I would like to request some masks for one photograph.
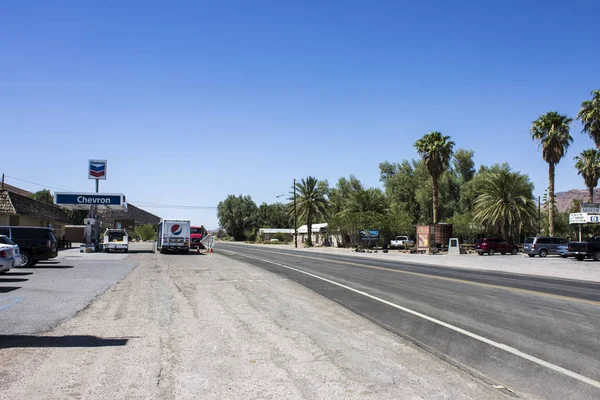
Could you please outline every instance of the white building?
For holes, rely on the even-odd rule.
[[[311,226],[312,233],[311,234],[311,239],[314,246],[331,246],[338,247],[338,242],[336,236],[327,236],[327,223],[318,223]],[[304,244],[308,238],[308,229],[307,225],[303,225],[298,228],[298,243]]]

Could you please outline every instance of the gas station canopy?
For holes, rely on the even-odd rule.
[[[123,194],[105,193],[85,193],[63,192],[55,192],[54,197],[54,203],[57,205],[70,210],[89,210],[91,206],[95,206],[99,209],[127,210],[127,205],[125,197]]]

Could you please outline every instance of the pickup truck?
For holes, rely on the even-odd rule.
[[[586,258],[591,258],[595,261],[600,261],[600,236],[598,235],[589,239],[585,242],[568,242],[568,256],[574,256],[578,260],[582,261]]]
[[[398,236],[393,240],[391,240],[390,245],[391,248],[404,248],[408,245],[413,245],[415,241],[411,240],[410,240],[408,236]]]

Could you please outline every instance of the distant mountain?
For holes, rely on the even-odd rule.
[[[559,192],[555,194],[555,200],[557,209],[561,212],[568,211],[572,204],[572,200],[577,200],[585,202],[589,201],[588,189],[572,189],[565,192]],[[600,202],[600,188],[596,188],[594,192],[594,202]]]

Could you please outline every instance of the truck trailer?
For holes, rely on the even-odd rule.
[[[191,222],[190,220],[176,219],[161,219],[158,227],[157,250],[161,253],[181,253],[188,254],[190,247],[190,234]]]

